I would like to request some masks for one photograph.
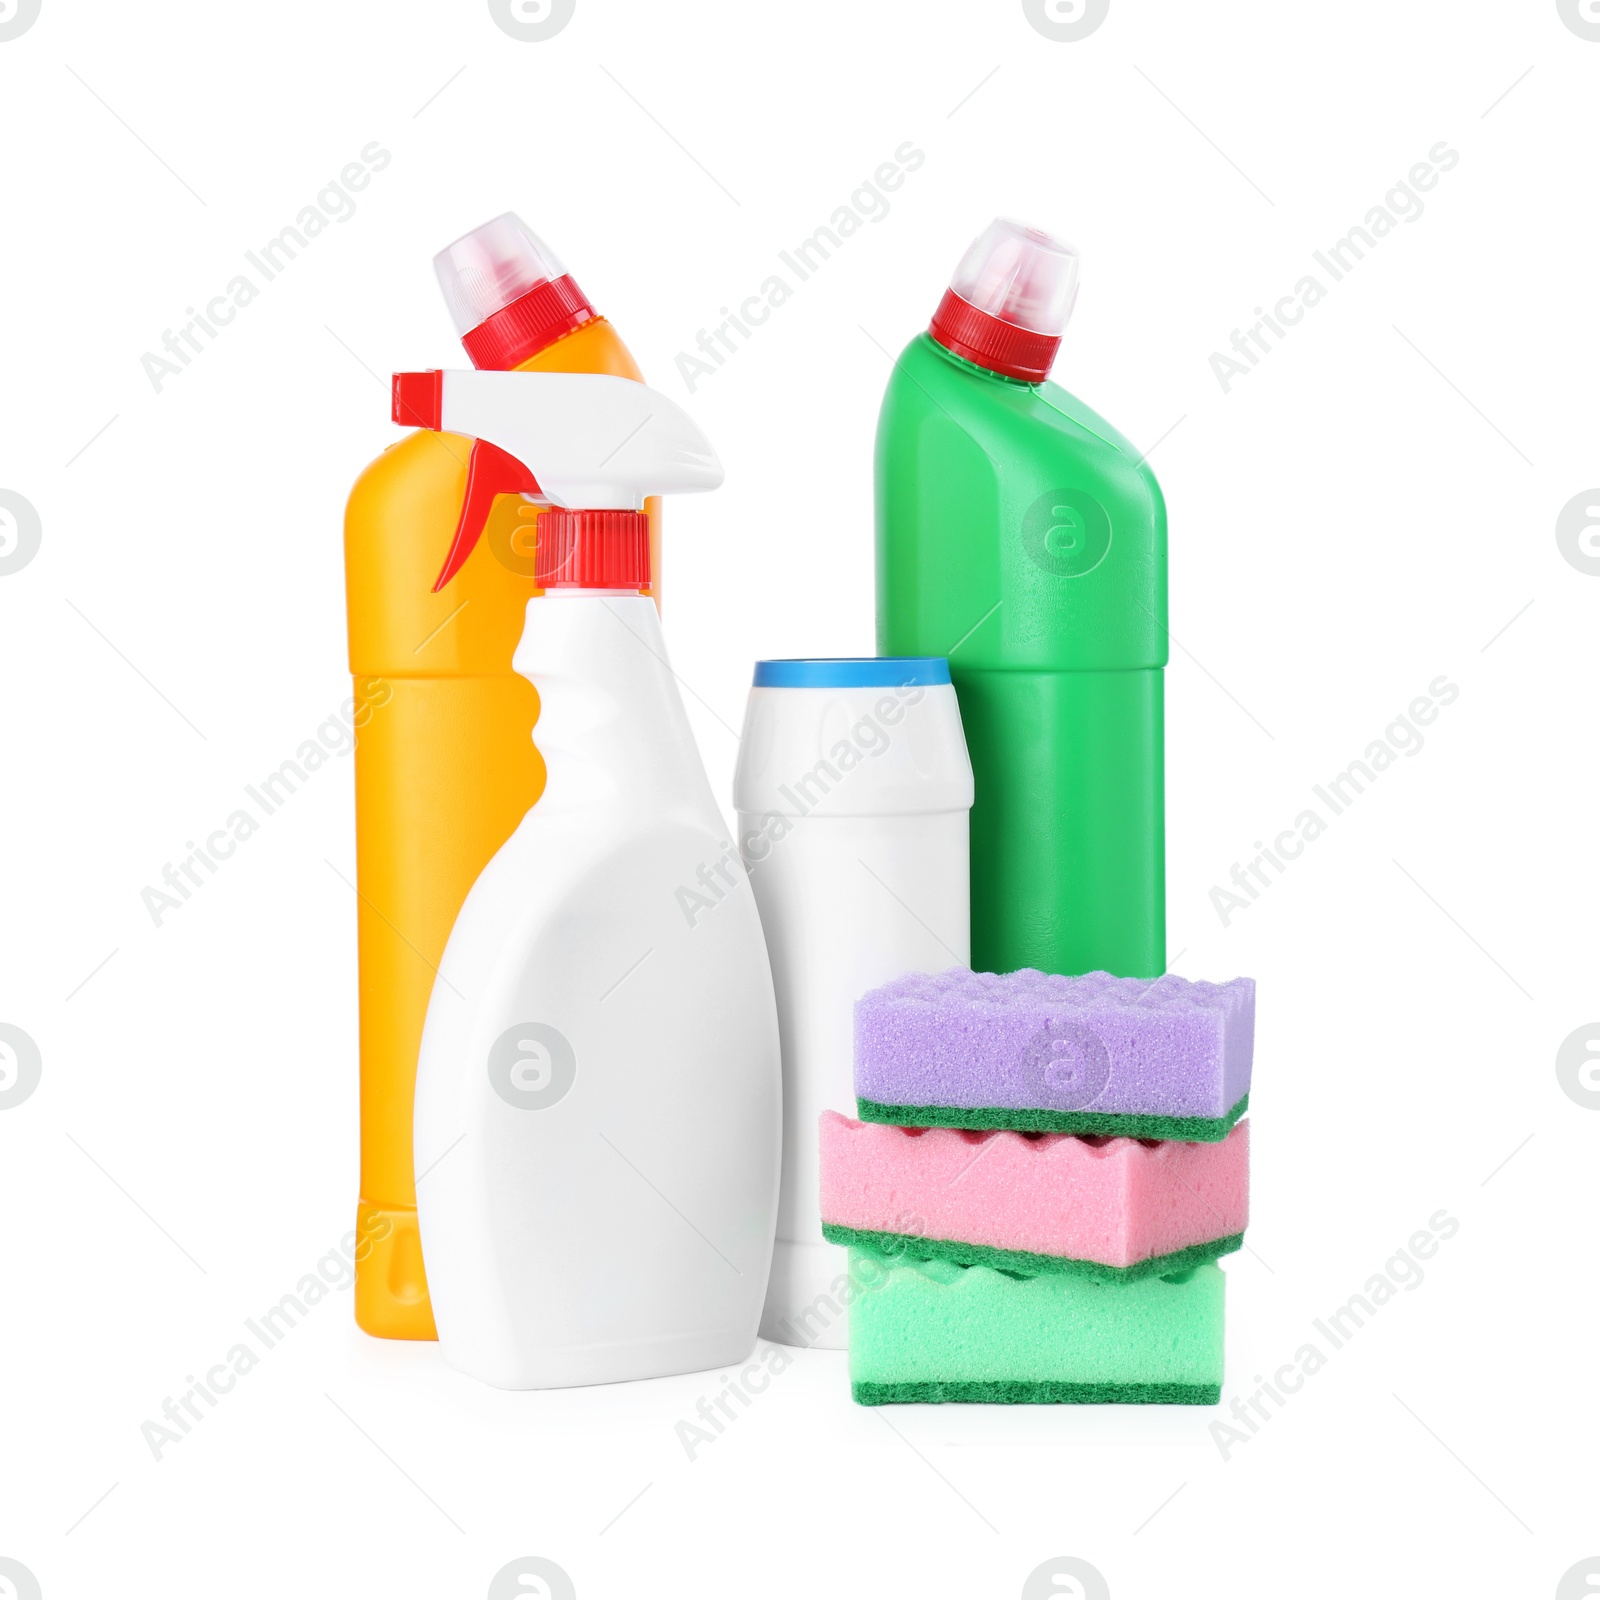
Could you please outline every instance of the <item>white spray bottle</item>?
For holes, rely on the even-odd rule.
[[[440,1344],[450,1364],[500,1388],[541,1388],[635,1379],[737,1364],[753,1348],[773,1247],[779,1166],[779,1043],[772,980],[754,897],[705,778],[650,598],[646,494],[715,488],[722,468],[697,426],[669,399],[631,380],[598,375],[449,371],[396,377],[409,416],[503,451],[527,498],[538,501],[537,582],[513,665],[540,693],[535,739],[548,768],[545,791],[472,888],[453,928],[432,993],[418,1064],[414,1145],[420,1226]]]

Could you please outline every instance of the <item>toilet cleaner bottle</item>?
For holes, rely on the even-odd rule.
[[[419,429],[390,447],[364,470],[348,498],[345,544],[350,669],[354,677],[357,919],[359,959],[361,1156],[354,1314],[364,1331],[387,1338],[432,1339],[435,1333],[415,1215],[412,1160],[412,1112],[417,1056],[427,1003],[446,938],[470,886],[541,792],[545,767],[530,735],[537,713],[537,693],[511,666],[527,602],[535,592],[533,507],[495,469],[498,459],[463,438]],[[510,213],[488,222],[440,252],[433,263],[451,315],[474,366],[485,369],[583,372],[641,378],[624,343],[547,246]]]
[[[1077,290],[1077,252],[1037,230],[1000,219],[965,254],[929,328],[909,344],[895,365],[880,414],[876,456],[878,649],[883,656],[947,655],[975,778],[971,831],[971,942],[974,967],[1000,973],[1028,967],[1069,975],[1104,969],[1120,976],[1156,977],[1165,970],[1163,759],[1163,669],[1168,656],[1166,514],[1160,487],[1139,451],[1083,402],[1047,379]]]
[[[754,896],[704,775],[651,599],[645,493],[712,489],[722,470],[696,425],[665,396],[619,378],[531,373],[451,372],[398,375],[396,403],[430,427],[470,437],[504,455],[539,501],[536,582],[514,666],[539,692],[538,740],[547,771],[544,791],[469,890],[446,946],[430,1000],[417,1073],[415,1125],[418,1213],[439,1340],[450,1364],[499,1388],[540,1388],[616,1381],[731,1365],[747,1357],[755,1340],[773,1245],[779,1170],[779,1039],[771,973]]]

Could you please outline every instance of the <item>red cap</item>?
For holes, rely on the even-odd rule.
[[[650,583],[649,519],[646,513],[621,510],[570,510],[550,509],[541,511],[537,519],[537,544],[535,558],[535,581],[541,588],[578,587],[601,589],[645,589]]]
[[[475,368],[509,371],[560,338],[597,318],[593,307],[569,274],[542,282],[461,336],[463,345]]]
[[[1006,376],[1030,382],[1041,382],[1049,375],[1062,336],[1036,333],[978,309],[952,290],[947,288],[928,330],[935,340],[962,358]]]

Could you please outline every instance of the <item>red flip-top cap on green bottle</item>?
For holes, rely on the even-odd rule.
[[[953,353],[1004,376],[1030,382],[1040,382],[1049,374],[1077,293],[1079,257],[1075,248],[1039,230],[1002,217],[990,224],[963,256],[928,330],[934,339]]]
[[[508,212],[478,227],[437,254],[433,261],[440,286],[462,342],[475,368],[509,371],[558,339],[597,317],[593,307],[550,248],[514,214]]]

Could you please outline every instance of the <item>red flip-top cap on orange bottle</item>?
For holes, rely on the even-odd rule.
[[[511,371],[562,337],[596,318],[595,310],[554,253],[515,213],[506,212],[461,237],[436,255],[433,264],[448,309],[475,369]],[[474,440],[469,461],[466,495],[452,545],[434,587],[436,593],[452,579],[475,547],[498,494],[537,493],[537,485],[525,467],[483,440]],[[397,374],[394,393],[395,421],[438,428],[438,375]],[[425,387],[430,375],[436,387]]]
[[[477,369],[511,370],[558,339],[597,318],[595,310],[556,256],[515,214],[508,212],[473,230],[437,254],[433,261],[441,289],[463,345]]]
[[[1027,382],[1041,382],[1049,375],[1076,297],[1080,256],[1074,247],[1026,225],[1004,218],[993,221],[963,256],[930,325],[930,336],[956,355],[1004,376]]]

